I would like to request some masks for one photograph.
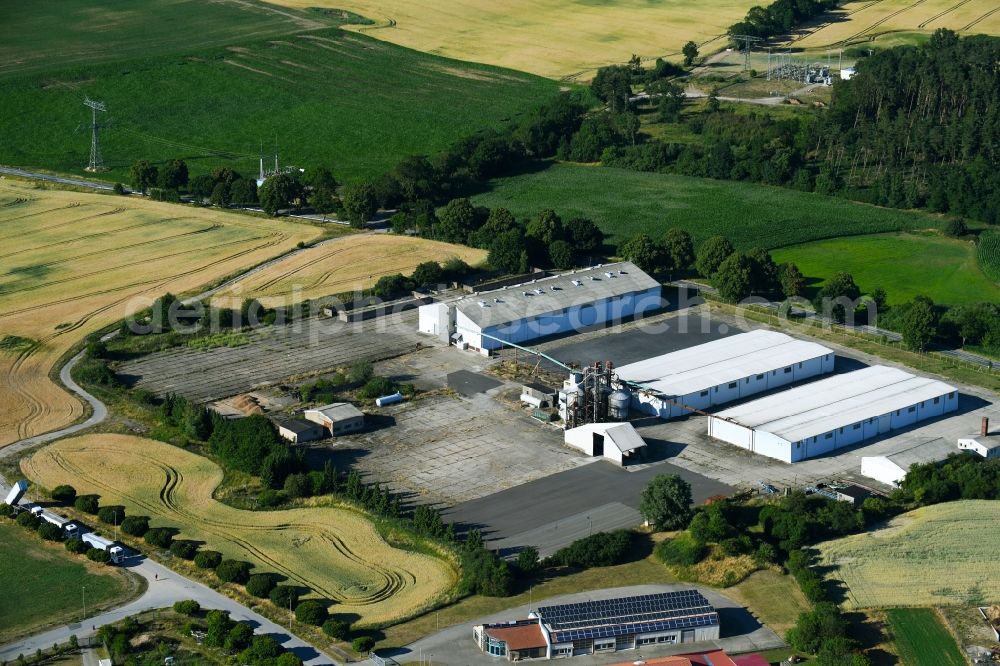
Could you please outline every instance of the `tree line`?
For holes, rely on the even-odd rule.
[[[789,34],[796,25],[836,8],[839,4],[838,0],[776,0],[765,7],[753,5],[742,20],[730,26],[727,31],[730,36],[745,35],[766,40],[776,36]]]
[[[854,78],[835,82],[829,110],[779,118],[763,113],[738,113],[711,103],[706,111],[677,120],[700,138],[700,142],[680,143],[647,138],[633,143],[607,143],[600,157],[602,164],[630,169],[778,185],[897,208],[918,208],[977,219],[992,224],[1000,222],[1000,172],[990,166],[1000,161],[1000,120],[993,111],[1000,103],[1000,73],[993,64],[1000,58],[1000,39],[980,35],[962,38],[950,31],[939,28],[924,45],[892,48],[859,60]]]

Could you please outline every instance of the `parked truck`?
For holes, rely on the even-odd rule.
[[[6,497],[5,503],[12,507],[17,506],[29,487],[28,481],[20,480],[15,483]]]
[[[110,557],[110,561],[117,564],[124,560],[124,549],[113,542],[92,532],[87,532],[81,535],[80,539],[93,548],[102,550],[108,553]]]

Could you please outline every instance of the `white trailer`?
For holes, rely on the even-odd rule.
[[[55,525],[61,530],[66,537],[73,537],[77,535],[78,531],[78,526],[70,519],[51,512],[43,510],[41,514],[39,514],[40,518],[51,524]]]
[[[124,559],[124,549],[113,542],[92,532],[88,532],[81,535],[81,540],[93,547],[108,552],[112,563],[121,563]]]
[[[17,506],[20,501],[26,492],[29,486],[28,482],[24,480],[18,480],[13,486],[7,495],[5,501],[5,503],[12,507]]]

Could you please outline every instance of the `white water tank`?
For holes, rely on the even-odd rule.
[[[629,413],[630,394],[623,390],[616,390],[609,395],[608,400],[608,414],[610,420],[617,421],[627,421]]]

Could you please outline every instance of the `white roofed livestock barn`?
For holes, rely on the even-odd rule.
[[[661,306],[661,287],[658,282],[630,262],[617,262],[534,280],[529,282],[471,295],[449,303],[434,303],[420,307],[418,330],[454,344],[486,353],[501,347],[503,342],[522,343],[543,337],[579,330],[587,327],[630,318],[638,314],[658,310]]]
[[[916,376],[895,368],[883,366],[874,366],[839,375],[743,404],[708,417],[708,435],[757,453],[790,463],[824,454],[956,409],[958,405],[958,393],[955,388],[936,380]]]
[[[755,330],[622,366],[615,371],[619,379],[643,387],[643,391],[633,391],[632,401],[635,409],[667,419],[687,414],[690,408],[702,410],[811,377],[830,372],[834,369],[835,356],[833,351],[819,344],[796,339],[782,333],[764,330]]]

